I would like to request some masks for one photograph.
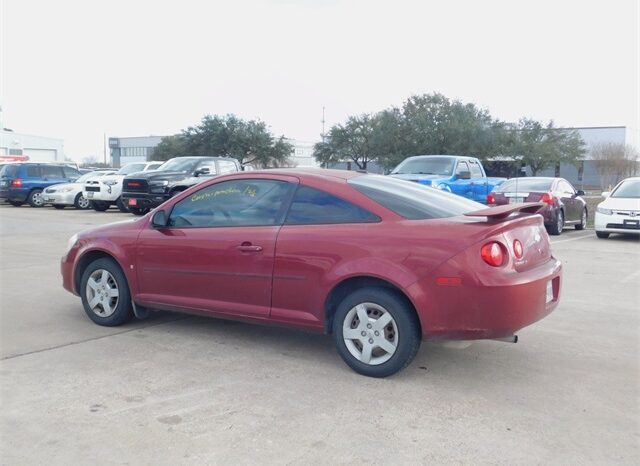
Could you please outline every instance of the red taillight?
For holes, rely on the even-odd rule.
[[[501,266],[505,260],[505,252],[502,245],[496,242],[492,242],[484,245],[481,249],[481,256],[484,261],[488,264],[495,267]]]
[[[513,241],[513,248],[514,254],[517,259],[521,259],[523,256],[523,247],[520,241],[516,239],[516,240]]]
[[[15,188],[19,188],[22,187],[22,180],[20,179],[15,179],[11,181],[11,187]]]
[[[542,195],[541,202],[551,205],[552,205],[555,203],[555,199],[551,193],[545,193]]]
[[[486,203],[489,204],[495,204],[495,197],[493,193],[489,193],[487,196]]]

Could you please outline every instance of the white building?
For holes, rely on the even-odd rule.
[[[289,158],[292,165],[298,167],[319,167],[319,164],[313,156],[315,142],[302,141],[293,139],[287,139],[287,141],[294,146],[293,154]]]
[[[0,129],[0,160],[16,160],[46,162],[63,162],[65,159],[64,153],[63,140],[59,139],[18,133],[4,129]]]

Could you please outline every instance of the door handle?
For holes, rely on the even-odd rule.
[[[242,252],[261,252],[263,248],[261,246],[253,245],[249,242],[243,242],[241,245],[237,246],[237,249]]]

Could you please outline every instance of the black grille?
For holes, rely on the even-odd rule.
[[[640,224],[620,223],[607,223],[606,228],[624,229],[635,230],[640,230]]]
[[[100,187],[98,186],[86,186],[85,189],[86,191],[91,192],[98,192],[100,191]]]
[[[148,184],[146,180],[142,179],[125,179],[123,186],[123,191],[132,192],[148,192]]]

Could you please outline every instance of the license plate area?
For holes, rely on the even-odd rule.
[[[509,204],[513,204],[522,203],[524,202],[524,198],[522,197],[510,197],[509,200]]]
[[[623,224],[626,226],[638,228],[640,225],[640,220],[636,220],[624,219]]]
[[[136,206],[137,204],[137,199],[133,198],[129,198],[131,199],[128,199],[128,205],[131,206]]]
[[[94,197],[94,193],[90,191],[88,191],[87,194],[87,199],[90,199]]]

